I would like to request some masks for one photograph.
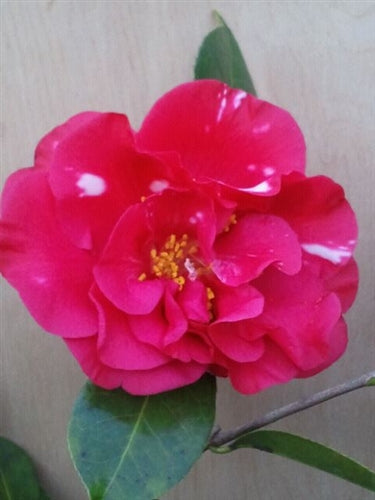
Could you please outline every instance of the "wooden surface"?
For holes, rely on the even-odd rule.
[[[296,381],[251,397],[238,396],[226,381],[221,381],[218,399],[218,422],[225,427],[239,424],[280,405],[373,369],[375,364],[374,295],[375,248],[374,201],[375,177],[374,158],[375,2],[344,2],[189,2],[53,1],[2,2],[1,50],[2,54],[2,141],[1,158],[2,180],[15,169],[32,164],[35,144],[47,131],[77,112],[88,109],[125,112],[136,128],[156,98],[175,85],[191,79],[194,60],[202,38],[213,26],[211,11],[215,8],[219,10],[235,33],[249,65],[260,96],[288,109],[295,117],[304,131],[308,147],[308,173],[330,175],[343,185],[359,219],[360,241],[357,253],[361,274],[361,287],[356,304],[347,316],[350,328],[350,343],[345,357],[327,371],[312,379]],[[65,434],[71,406],[84,380],[79,368],[60,340],[45,333],[34,323],[20,302],[16,292],[3,282],[1,300],[1,409],[0,432],[26,448],[36,462],[41,479],[52,500],[84,500],[86,495],[72,467],[66,447]],[[256,451],[240,451],[230,456],[205,455],[185,480],[164,498],[171,500],[292,500],[311,499],[370,500],[371,493],[309,468]],[[330,445],[356,458],[369,466],[375,467],[375,390],[365,389],[287,419],[274,427],[302,434]]]

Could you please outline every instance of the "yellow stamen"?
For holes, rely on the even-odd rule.
[[[207,298],[209,301],[215,298],[215,295],[213,291],[210,287],[206,287],[207,297]]]
[[[145,274],[144,272],[140,274],[138,278],[139,281],[143,281],[145,280],[147,276],[146,277],[146,272]]]
[[[190,250],[186,251],[185,249],[188,244],[188,238],[187,234],[183,234],[178,240],[176,234],[171,234],[167,239],[163,247],[159,252],[154,248],[150,250],[151,266],[152,272],[158,277],[165,277],[171,279],[179,285],[180,291],[185,283],[185,278],[181,275],[179,266],[181,262],[186,255],[190,254]]]
[[[224,228],[223,231],[228,233],[231,227],[231,226],[237,224],[237,221],[236,214],[232,214],[229,219],[228,223],[227,224]]]
[[[207,309],[209,313],[210,320],[212,320],[214,316],[213,313],[213,304],[212,302],[215,297],[215,295],[213,291],[210,287],[206,287],[207,301]]]

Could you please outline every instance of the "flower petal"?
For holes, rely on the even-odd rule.
[[[103,293],[119,308],[130,314],[147,314],[155,308],[161,298],[166,286],[178,287],[168,276],[157,277],[153,274],[151,266],[150,253],[153,248],[160,248],[171,234],[175,234],[179,237],[186,233],[190,242],[199,248],[199,254],[204,262],[210,260],[212,253],[212,245],[215,235],[215,226],[216,222],[211,201],[196,193],[187,193],[170,190],[165,190],[161,194],[152,196],[143,202],[130,207],[120,219],[114,230],[99,262],[94,271],[96,280]],[[147,276],[143,281],[138,280],[141,275]]]
[[[294,274],[298,272],[301,266],[301,249],[296,235],[287,223],[279,217],[252,213],[242,217],[230,230],[217,238],[215,245],[216,258],[212,264],[212,268],[216,275],[222,282],[231,286],[236,286],[256,278],[267,267],[272,263],[286,274]]]
[[[253,362],[260,358],[264,354],[265,346],[263,338],[254,338],[256,339],[246,338],[244,331],[246,329],[251,329],[251,324],[245,321],[241,321],[237,322],[227,322],[213,323],[209,329],[209,334],[212,341],[215,346],[232,361],[237,361],[242,363],[247,362]]]
[[[97,336],[86,337],[88,338],[76,339],[64,339],[68,347],[79,363],[85,374],[97,385],[109,390],[122,386],[129,393],[135,395],[149,395],[167,391],[193,383],[199,379],[206,372],[206,367],[197,363],[183,363],[179,361],[171,361],[170,363],[148,370],[122,370],[111,368],[99,360],[97,349]]]
[[[331,333],[341,316],[341,305],[337,296],[325,289],[323,282],[305,268],[295,276],[287,276],[270,268],[254,284],[266,298],[264,311],[259,320],[268,325],[270,330],[269,335],[301,370],[309,370],[324,363],[330,352]]]
[[[90,254],[73,246],[64,236],[56,219],[55,207],[48,183],[45,168],[30,168],[18,171],[9,177],[4,189],[2,200],[1,242],[2,255],[0,265],[3,275],[18,291],[27,308],[38,323],[49,332],[67,337],[79,337],[94,334],[97,328],[97,314],[88,294],[93,279],[92,274],[93,259]]]
[[[97,347],[97,336],[95,335],[90,337],[75,339],[71,339],[63,338],[67,346],[80,365],[83,371],[92,382],[99,386],[109,390],[117,388],[121,386],[124,375],[123,370],[115,369],[104,364],[99,357]]]
[[[358,231],[355,215],[345,198],[345,194],[341,186],[324,176],[318,176],[310,178],[303,178],[299,176],[290,176],[285,178],[281,192],[276,196],[271,210],[287,220],[298,236],[304,251],[311,255],[315,255],[336,264],[344,265],[348,262],[352,255],[357,241]]]
[[[136,136],[136,143],[146,151],[176,151],[180,153],[183,165],[199,183],[213,180],[240,190],[269,195],[278,190],[279,176],[294,171],[304,171],[305,163],[305,145],[301,131],[289,113],[271,104],[257,99],[241,90],[232,89],[220,82],[212,80],[201,80],[178,86],[159,99],[148,114]]]
[[[302,378],[312,376],[320,372],[328,367],[338,359],[342,356],[346,349],[348,341],[347,332],[347,327],[345,321],[341,318],[330,333],[327,352],[324,360],[321,364],[316,366],[310,370],[302,370],[298,373],[297,377]]]
[[[176,299],[188,320],[204,323],[208,323],[209,319],[209,313],[207,305],[207,292],[206,288],[202,282],[197,280],[193,281],[187,280],[181,292],[176,297]]]
[[[216,286],[215,289],[215,324],[222,322],[231,322],[243,320],[255,317],[262,313],[264,302],[264,298],[261,293],[249,284],[244,284],[236,287]]]
[[[57,200],[58,214],[68,235],[77,246],[89,249],[93,247],[100,250],[104,244],[118,218],[129,205],[139,202],[141,198],[162,190],[169,186],[179,186],[189,181],[185,172],[179,167],[177,155],[166,154],[155,157],[137,152],[134,145],[133,134],[126,116],[114,113],[85,113],[72,118],[65,124],[57,128],[44,139],[37,148],[36,157],[37,164],[48,164],[52,190]]]
[[[344,265],[340,265],[334,264],[327,260],[313,255],[306,255],[304,259],[304,265],[322,280],[327,290],[334,292],[340,300],[343,314],[350,308],[356,296],[358,289],[358,282],[359,278],[358,267],[354,259],[352,258]]]
[[[254,362],[246,363],[239,363],[231,362],[229,366],[229,377],[234,388],[243,394],[253,394],[277,384],[285,383],[295,377],[298,372],[297,368],[277,345],[268,338],[265,342],[265,348],[263,356]]]
[[[151,248],[147,214],[143,206],[139,203],[129,208],[119,221],[114,232],[107,245],[100,261],[94,269],[94,273],[97,284],[106,297],[118,308],[130,314],[148,314],[153,310],[159,301],[164,291],[164,283],[160,280],[153,280],[139,281],[138,278],[149,265],[147,261],[148,254],[146,250]]]
[[[188,363],[183,363],[179,361],[173,361],[168,364],[150,370],[138,371],[129,371],[124,373],[122,387],[131,394],[138,395],[148,395],[155,394],[171,390],[191,384],[197,381],[206,371],[206,367],[197,363],[192,362]]]
[[[113,368],[119,369],[130,370],[138,369],[143,370],[152,368],[167,363],[170,359],[157,349],[149,344],[142,342],[135,337],[130,326],[128,316],[116,308],[105,298],[97,287],[92,288],[91,295],[98,309],[99,315],[99,328],[97,348],[99,357],[103,363]]]

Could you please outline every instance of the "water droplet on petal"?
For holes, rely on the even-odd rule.
[[[330,248],[324,245],[311,243],[304,243],[306,244],[301,244],[302,248],[308,253],[313,254],[311,255],[316,255],[324,259],[328,260],[334,264],[338,264],[346,257],[350,257],[352,253],[346,248]]]
[[[243,189],[242,191],[244,191],[250,193],[266,193],[272,190],[272,187],[268,181],[266,180],[257,185],[250,188]]]
[[[150,183],[149,188],[153,193],[159,193],[163,191],[169,187],[169,183],[168,181],[163,179],[158,179],[160,180],[155,180]]]
[[[79,195],[79,197],[90,196],[99,196],[106,191],[106,184],[105,180],[101,177],[90,173],[83,173],[79,178],[76,184],[82,191]]]

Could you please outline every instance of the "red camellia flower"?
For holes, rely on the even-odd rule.
[[[1,228],[2,234],[0,267],[4,276],[18,291],[31,314],[45,330],[62,337],[88,377],[99,386],[110,389],[120,386],[132,394],[152,394],[193,383],[206,371],[229,378],[238,391],[249,394],[296,377],[309,376],[327,367],[343,353],[348,339],[342,314],[354,300],[358,278],[352,255],[357,236],[356,220],[341,187],[325,176],[305,177],[305,144],[296,122],[286,111],[212,79],[183,84],[162,97],[151,110],[138,133],[132,130],[124,114],[87,112],[79,114],[47,135],[36,147],[35,166],[15,172],[8,180],[3,191]]]

